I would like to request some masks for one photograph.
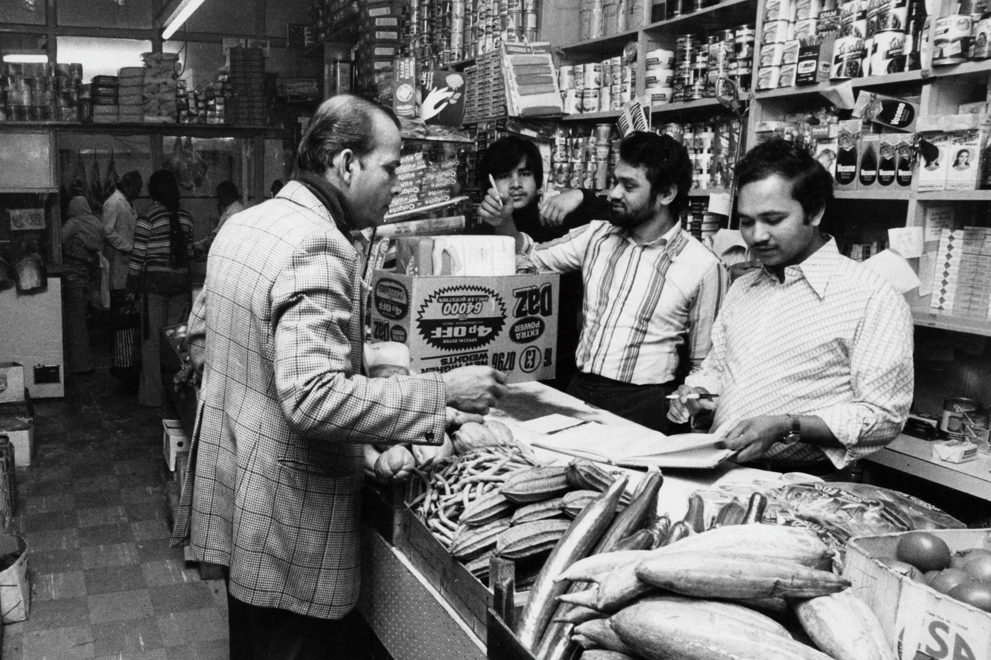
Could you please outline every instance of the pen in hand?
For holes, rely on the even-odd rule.
[[[718,397],[718,394],[706,393],[692,393],[685,396],[685,398],[690,400],[703,399],[713,399]],[[670,400],[675,400],[681,398],[677,393],[671,394],[665,397]]]
[[[500,194],[493,175],[490,172],[489,176],[489,180],[493,189],[496,193],[496,195],[499,200],[501,209],[503,206]]]

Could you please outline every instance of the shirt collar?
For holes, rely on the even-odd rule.
[[[656,247],[671,251],[679,242],[682,233],[680,221],[676,221],[670,230],[660,237],[648,243],[643,244],[643,247]],[[621,235],[628,241],[634,244],[639,245],[635,240],[629,230],[613,226],[612,229]]]
[[[821,247],[804,261],[796,265],[785,267],[785,280],[792,279],[805,279],[820,298],[824,298],[828,282],[835,269],[841,256],[839,252],[834,237],[827,235],[823,236],[828,239]],[[751,285],[755,285],[765,278],[778,284],[776,276],[763,266]]]

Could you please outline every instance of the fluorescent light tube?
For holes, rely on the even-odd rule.
[[[47,63],[49,60],[47,54],[10,53],[3,55],[3,61],[10,63]]]
[[[203,3],[205,0],[183,0],[165,23],[162,35],[162,40],[168,40]]]

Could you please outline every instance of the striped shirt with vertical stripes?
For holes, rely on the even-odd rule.
[[[716,256],[677,225],[656,241],[639,245],[627,231],[597,219],[559,239],[538,245],[524,234],[524,251],[539,269],[554,272],[582,271],[584,285],[583,324],[576,360],[581,371],[632,384],[663,384],[675,379],[681,355],[685,355],[693,367],[701,363],[711,347],[710,334],[717,310],[728,285],[726,269]]]

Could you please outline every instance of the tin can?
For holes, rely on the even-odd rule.
[[[597,112],[599,109],[599,87],[593,88],[586,88],[582,90],[581,99],[581,111],[584,113]]]
[[[945,399],[939,426],[939,430],[951,439],[962,439],[964,435],[964,425],[970,415],[976,416],[980,414],[981,405],[976,400],[963,397],[951,397]]]
[[[563,103],[563,110],[564,114],[572,115],[581,113],[581,91],[576,89],[570,89],[562,91]]]
[[[674,65],[674,59],[675,55],[674,51],[662,49],[656,49],[647,52],[645,58],[645,63],[648,68],[652,66],[660,66],[666,68],[672,68]]]
[[[932,65],[938,66],[958,64],[966,61],[971,38],[972,20],[970,16],[961,14],[955,14],[934,19],[933,30],[933,48]]]
[[[780,79],[780,66],[760,67],[757,72],[757,78],[756,89],[759,91],[774,89],[777,87]]]
[[[822,8],[822,4],[821,0],[796,0],[795,7],[795,21],[812,19],[818,16]]]
[[[768,44],[761,47],[759,58],[759,67],[781,66],[784,48],[785,44]]]
[[[780,88],[795,86],[797,65],[795,64],[789,64],[780,66],[778,86]]]
[[[794,40],[810,39],[816,35],[818,21],[814,18],[812,19],[806,19],[796,22],[794,26],[793,37]]]
[[[660,132],[663,135],[668,135],[678,143],[680,144],[684,144],[685,129],[683,125],[679,123],[670,123],[660,126]]]
[[[632,97],[632,86],[628,83],[621,83],[620,88],[620,98],[622,103],[625,104],[630,102]]]
[[[572,164],[566,161],[557,163],[553,166],[552,175],[554,184],[561,186],[568,186],[572,173]]]
[[[558,81],[560,90],[562,91],[576,88],[575,73],[575,68],[571,65],[561,65],[558,70]]]
[[[905,33],[898,31],[882,31],[874,35],[870,59],[870,67],[871,75],[884,75],[904,71],[905,59],[904,49]]]
[[[770,21],[764,24],[761,36],[761,44],[764,45],[772,43],[783,43],[788,40],[793,29],[791,21],[786,20]]]
[[[573,65],[573,72],[574,88],[580,90],[584,89],[586,87],[585,80],[585,65],[581,64]]]
[[[621,84],[614,84],[610,86],[610,110],[613,111],[622,110],[623,106],[621,91]]]
[[[612,125],[611,123],[600,123],[595,125],[593,133],[594,143],[597,147],[603,145],[609,145],[611,137]]]
[[[861,77],[864,40],[857,37],[841,37],[836,39],[833,50],[830,72],[830,79],[849,79]]]
[[[599,88],[598,109],[599,112],[606,112],[610,110],[611,106],[611,86],[603,86]]]
[[[600,87],[606,87],[613,84],[613,71],[611,63],[611,60],[607,59],[600,63],[601,70],[600,79]],[[618,68],[616,73],[619,73]]]
[[[674,90],[670,87],[652,87],[645,90],[650,99],[651,106],[655,106],[664,105],[672,102],[674,95]]]
[[[675,73],[671,69],[658,68],[647,69],[645,80],[645,87],[671,87]]]
[[[743,59],[749,59],[753,57],[755,44],[755,32],[753,28],[748,26],[744,26],[736,29],[735,34],[735,56],[738,60]]]
[[[584,67],[584,88],[588,89],[593,88],[599,88],[602,86],[601,67],[600,63],[594,62],[596,63],[587,63]]]

